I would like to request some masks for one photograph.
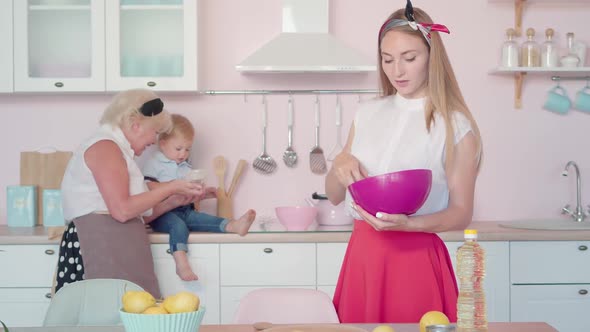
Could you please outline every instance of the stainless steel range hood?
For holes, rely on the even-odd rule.
[[[282,32],[276,37],[261,47],[239,64],[235,66],[236,70],[245,73],[348,73],[371,72],[376,70],[375,63],[360,53],[329,34],[328,28],[329,0],[283,0],[282,15]]]

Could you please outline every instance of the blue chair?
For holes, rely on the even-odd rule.
[[[125,292],[131,290],[143,290],[143,288],[132,282],[118,279],[91,279],[80,281],[64,286],[53,296],[44,321],[43,326],[98,326],[121,325],[119,310],[122,306],[122,297]]]

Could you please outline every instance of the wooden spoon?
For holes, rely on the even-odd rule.
[[[239,179],[244,169],[247,165],[247,161],[242,159],[238,161],[238,163],[234,172],[234,173],[228,192],[228,197],[232,197]]]

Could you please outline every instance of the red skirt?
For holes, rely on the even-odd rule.
[[[436,234],[417,232],[376,231],[365,221],[355,220],[353,230],[344,259],[334,297],[334,303],[339,317],[342,323],[417,323],[425,312],[435,310],[445,313],[452,322],[456,322],[456,308],[458,293],[457,285],[449,255],[444,243]]]

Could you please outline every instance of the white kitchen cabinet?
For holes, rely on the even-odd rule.
[[[324,291],[331,297],[333,297],[335,288],[337,283],[341,268],[348,244],[349,243],[317,243],[317,289]]]
[[[109,23],[106,27],[107,42],[106,43],[107,91],[118,91],[133,87],[142,87],[160,91],[197,91],[197,0],[168,1],[164,0],[155,1],[149,0],[128,0],[114,1],[108,0],[106,4],[106,16]]]
[[[303,286],[316,285],[316,243],[248,243],[246,244],[220,244],[220,260],[221,286]]]
[[[33,327],[42,326],[43,322],[51,300],[51,288],[0,288],[0,319],[9,327]]]
[[[587,332],[590,321],[588,314],[590,311],[590,284],[584,284],[580,285],[513,285],[511,288],[511,317],[512,321],[517,322],[544,321],[551,325],[561,332]]]
[[[13,91],[13,19],[12,12],[13,0],[0,0],[0,45],[3,45],[0,49],[0,93],[8,93]]]
[[[193,270],[198,276],[200,280],[187,282],[180,279],[177,275],[174,260],[170,253],[168,244],[153,244],[151,247],[154,260],[154,267],[158,279],[161,292],[163,297],[182,291],[187,291],[195,293],[200,297],[201,302],[206,308],[206,313],[203,320],[203,324],[219,324],[220,317],[219,282],[219,244],[189,244],[189,249],[188,253],[189,261]]]
[[[511,284],[577,284],[590,283],[590,242],[586,241],[538,241],[534,242],[511,242],[510,266]]]
[[[197,91],[197,0],[107,0],[24,0],[14,2],[14,92],[93,92],[116,91],[142,87],[160,91]]]
[[[232,322],[237,308],[242,298],[250,291],[260,288],[278,287],[283,288],[303,288],[316,289],[316,243],[248,243],[246,244],[220,244],[221,304],[221,324],[228,324]]]
[[[486,298],[487,316],[488,321],[493,322],[510,322],[510,307],[507,305],[510,301],[509,270],[509,243],[504,241],[492,242],[479,241],[479,243],[485,251],[485,261],[486,275],[484,281],[484,289]],[[455,273],[456,271],[456,251],[464,242],[445,242],[450,255]]]
[[[510,249],[511,317],[512,321],[530,321],[534,319],[547,322],[562,332],[570,332],[587,331],[590,322],[587,314],[590,310],[590,255],[589,251],[590,241],[532,241],[530,242],[511,242]]]
[[[222,305],[221,310],[221,324],[234,324],[234,320],[237,309],[242,298],[248,293],[256,289],[267,288],[271,287],[235,287],[221,287],[221,301]],[[280,288],[290,288],[311,289],[315,289],[315,286],[289,286]]]
[[[14,0],[14,90],[20,92],[101,91],[105,91],[105,31],[104,0]]]
[[[46,312],[50,302],[53,277],[58,260],[58,245],[0,245],[0,289],[0,318],[9,326],[41,326]]]

